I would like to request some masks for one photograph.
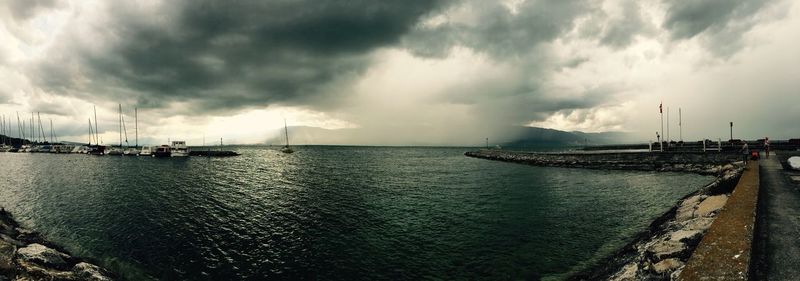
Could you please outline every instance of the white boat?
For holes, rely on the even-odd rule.
[[[114,156],[119,156],[123,155],[124,151],[122,148],[116,147],[111,147],[105,151],[105,155]]]
[[[286,123],[286,118],[285,121],[285,136],[286,142],[285,146],[279,150],[284,153],[292,153],[294,152],[292,148],[289,145],[288,131],[288,127]]]
[[[0,152],[8,152],[11,148],[12,147],[4,144],[2,145],[0,145]]]
[[[152,154],[152,150],[150,146],[143,146],[140,152],[139,153],[140,156],[151,156]]]
[[[140,155],[141,151],[138,148],[138,111],[135,107],[135,145],[133,148],[129,148],[125,149],[124,154],[124,155],[129,156],[136,156]],[[151,154],[148,154],[144,156],[148,156]],[[126,138],[127,140],[127,135]],[[149,146],[148,149],[149,151]]]
[[[137,148],[133,147],[134,148],[126,148],[123,153],[123,155],[128,156],[136,156],[140,154],[140,152]]]
[[[171,156],[174,157],[184,157],[189,156],[190,151],[188,147],[186,145],[185,141],[172,141],[171,147]]]

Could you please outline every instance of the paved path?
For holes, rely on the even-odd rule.
[[[774,154],[769,159],[761,158],[760,163],[760,180],[761,190],[759,204],[760,204],[757,227],[754,258],[754,279],[761,280],[798,280],[800,276],[800,186],[790,181],[787,174],[782,168]]]
[[[759,189],[759,169],[757,161],[751,161],[747,165],[731,195],[706,233],[692,254],[678,279],[686,281],[703,280],[744,280],[750,275],[751,253],[754,234],[754,227],[756,220],[756,212]]]

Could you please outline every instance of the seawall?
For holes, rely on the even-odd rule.
[[[94,264],[68,254],[66,250],[46,240],[36,232],[20,227],[10,214],[0,207],[0,280],[50,280],[103,281],[116,279],[114,274]]]
[[[720,173],[720,166],[729,163],[741,160],[742,155],[738,153],[714,152],[596,152],[572,153],[544,153],[495,150],[484,149],[484,150],[465,152],[466,156],[484,159],[540,166],[598,169],[662,171],[689,172],[710,175],[716,175]]]
[[[757,161],[751,161],[741,177],[729,199],[697,247],[680,275],[679,280],[745,280],[749,278],[751,252],[754,235],[759,186],[759,166]]]

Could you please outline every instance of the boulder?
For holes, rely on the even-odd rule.
[[[22,262],[31,263],[50,268],[63,269],[68,269],[69,265],[67,260],[71,258],[67,255],[58,251],[39,244],[31,244],[26,247],[20,248],[17,252],[17,259]]]
[[[715,218],[702,217],[700,217],[681,223],[680,228],[683,230],[697,230],[704,231],[708,229],[713,222]]]
[[[666,258],[678,257],[682,255],[687,249],[685,245],[678,241],[666,240],[664,241],[659,241],[654,243],[647,248],[647,254],[652,257],[654,261],[658,261],[662,260]]]
[[[670,272],[675,270],[684,265],[684,263],[679,260],[675,258],[670,258],[661,261],[655,264],[654,264],[652,268],[654,272],[658,274],[662,274]]]
[[[800,157],[796,156],[791,156],[793,157],[789,157],[787,161],[788,165],[793,169],[798,170],[800,170]]]
[[[676,212],[675,221],[680,222],[685,221],[694,218],[694,210],[700,201],[700,195],[696,195],[688,198],[683,201],[680,205]]]
[[[79,280],[92,281],[109,281],[113,279],[107,277],[104,270],[97,266],[89,263],[82,262],[77,264],[73,267],[72,271]]]
[[[701,237],[703,232],[702,230],[680,230],[673,232],[670,236],[670,240],[675,241],[683,242],[686,243],[686,242],[695,240]]]
[[[720,209],[724,207],[725,203],[727,202],[728,196],[723,194],[724,195],[711,196],[702,201],[698,206],[695,212],[696,217],[707,217],[711,216]]]
[[[0,271],[5,271],[10,270],[14,268],[14,264],[13,260],[16,250],[16,246],[12,244],[2,240],[0,240]]]
[[[637,280],[638,263],[633,262],[626,265],[618,272],[609,278],[609,280],[618,281],[630,281]]]

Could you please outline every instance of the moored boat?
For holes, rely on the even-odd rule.
[[[186,145],[185,141],[172,141],[171,150],[171,156],[174,157],[185,157],[189,156],[190,152],[188,147]]]
[[[152,154],[153,157],[170,157],[171,155],[171,151],[170,146],[166,145],[161,145],[154,150]]]
[[[123,155],[128,156],[136,156],[140,154],[140,150],[135,147],[131,147],[133,148],[128,148],[124,150]]]
[[[149,146],[143,146],[140,152],[139,153],[140,156],[152,156],[153,154],[152,148]]]

